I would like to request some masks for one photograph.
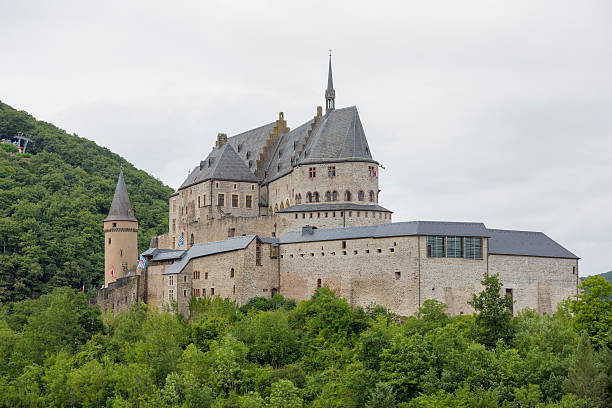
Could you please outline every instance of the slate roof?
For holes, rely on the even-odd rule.
[[[577,256],[541,232],[523,231],[492,229],[488,229],[491,236],[489,243],[489,254],[512,255],[535,256],[561,258],[579,259]]]
[[[457,222],[413,221],[405,222],[391,223],[369,226],[329,229],[308,229],[287,232],[278,239],[280,244],[363,238],[374,238],[400,236],[453,236],[476,237],[488,237],[488,254],[530,256],[574,259],[578,259],[578,257],[541,232],[489,229],[482,223]]]
[[[472,237],[488,237],[489,233],[483,223],[454,222],[413,221],[411,222],[405,222],[391,223],[369,226],[328,229],[314,229],[312,234],[307,233],[305,234],[301,231],[291,231],[286,233],[279,238],[279,244],[291,243],[363,238],[372,238],[402,236],[427,235],[467,236]]]
[[[256,162],[263,150],[268,139],[276,124],[276,122],[272,122],[270,123],[233,136],[228,138],[228,143],[231,144],[235,151],[236,151],[247,167],[249,167],[249,161],[252,161],[251,172],[255,173],[256,167]]]
[[[206,160],[202,161],[199,166],[195,167],[181,186],[180,189],[211,179],[253,182],[257,182],[260,180],[250,170],[234,149],[229,141],[219,148],[215,147]]]
[[[167,249],[149,248],[140,255],[150,257],[152,261],[159,261],[168,260],[179,259],[183,257],[187,251],[185,250]]]
[[[268,166],[264,182],[269,182],[291,172],[294,165],[301,165],[317,163],[347,161],[368,161],[375,162],[372,158],[356,106],[333,110],[318,119],[313,129],[313,119],[282,136],[271,161]],[[312,131],[309,137],[308,132],[312,127]]]
[[[201,243],[193,245],[179,261],[175,262],[166,269],[163,275],[172,274],[177,274],[181,272],[191,259],[207,256],[219,253],[232,251],[246,248],[256,237],[256,235],[248,235],[246,236],[234,237],[221,241]]]
[[[375,211],[392,213],[393,212],[379,205],[374,205],[351,203],[315,203],[311,204],[301,204],[285,208],[276,212],[281,213],[301,212],[318,211],[335,211],[346,210],[369,211]]]
[[[133,214],[129,197],[125,183],[122,170],[121,169],[115,191],[108,215],[104,221],[137,221]]]

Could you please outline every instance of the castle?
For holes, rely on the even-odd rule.
[[[137,249],[138,222],[132,211],[124,179],[120,173],[108,218],[104,222],[105,244],[105,283],[95,301],[104,309],[116,314],[138,300],[157,307],[169,307],[188,316],[191,297],[219,296],[232,299],[242,306],[252,297],[269,297],[278,292],[297,301],[309,298],[319,286],[328,286],[354,306],[384,305],[392,312],[405,316],[414,314],[426,299],[437,299],[447,304],[450,315],[467,314],[474,311],[467,303],[473,293],[480,291],[483,273],[499,274],[504,293],[512,297],[515,311],[529,307],[544,313],[554,313],[559,302],[577,293],[579,258],[541,232],[488,229],[483,223],[419,221],[392,223],[392,212],[380,205],[379,164],[373,157],[356,107],[336,109],[330,56],[325,109],[318,107],[313,118],[293,130],[289,128],[282,112],[276,121],[231,137],[220,132],[213,150],[191,172],[176,192],[169,197],[169,232],[153,238],[149,249],[141,254],[147,264],[140,264]]]

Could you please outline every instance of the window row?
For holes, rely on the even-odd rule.
[[[240,208],[240,199],[239,194],[230,194],[230,208]],[[226,207],[226,193],[218,193],[217,198],[217,207]],[[244,207],[249,209],[253,207],[253,195],[245,195],[244,200]]]
[[[289,258],[294,258],[294,255],[298,256],[303,258],[308,256],[310,257],[314,257],[318,255],[318,253],[312,252],[310,253],[304,253],[288,254]],[[359,249],[349,251],[343,246],[343,250],[338,253],[344,255],[359,255],[360,251]],[[377,248],[373,250],[367,249],[363,250],[362,253],[368,254],[372,253],[377,254],[383,254],[383,248]],[[392,247],[388,248],[388,252],[394,253],[396,248]],[[331,251],[333,252],[329,252],[329,255],[334,256],[336,255],[336,251]],[[321,252],[320,256],[324,257],[326,254],[326,252]],[[281,254],[280,257],[284,258],[285,254]]]
[[[483,258],[483,243],[482,238],[472,237],[455,237],[433,236],[427,236],[427,256],[433,258],[439,258],[443,257],[452,258],[481,259]]]
[[[391,219],[391,214],[387,213],[378,212],[372,211],[355,211],[352,210],[348,211],[344,211],[316,212],[316,218],[326,218],[330,217],[335,218],[336,216],[343,217],[345,216],[345,212],[347,217],[353,217],[353,213],[355,213],[356,217],[361,217],[362,212],[364,217],[365,218],[369,218],[371,212],[371,218],[376,218],[377,213],[379,219]],[[294,218],[299,219],[301,214],[301,218],[303,219],[307,218],[307,214],[308,214],[308,218],[315,218],[314,212],[309,212],[309,213],[295,213]]]
[[[370,177],[378,177],[377,174],[377,166],[368,166],[368,173]],[[336,166],[328,166],[327,171],[328,178],[329,177],[334,177],[337,175],[336,170]],[[317,172],[317,168],[315,167],[309,167],[308,170],[308,177],[311,178],[316,178]]]
[[[335,201],[339,201],[340,195],[338,191],[334,190],[335,191],[327,191],[325,194],[325,201],[330,202]],[[320,202],[320,194],[316,191],[314,192],[307,192],[305,197],[307,203]],[[344,201],[353,201],[353,195],[350,190],[346,190],[343,197]],[[365,192],[361,189],[357,194],[357,201],[365,201]],[[370,189],[368,197],[370,202],[376,202],[376,193]],[[296,204],[301,204],[302,198],[301,193],[295,194],[295,200]]]
[[[201,277],[201,272],[199,271],[193,271],[192,276],[194,280],[202,278]],[[235,276],[235,269],[231,267],[229,275],[230,278],[234,278]],[[207,280],[208,278],[208,272],[205,272],[204,275],[204,279]]]

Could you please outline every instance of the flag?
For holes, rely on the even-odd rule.
[[[114,265],[111,269],[111,277],[113,278],[115,277],[114,272]]]
[[[140,268],[144,269],[146,266],[147,261],[146,260],[141,254],[140,259],[138,264],[138,268]]]
[[[180,247],[184,242],[184,240],[182,236],[180,234],[178,237],[178,247]]]
[[[82,288],[82,292],[84,295],[85,291],[85,285],[83,282]]]

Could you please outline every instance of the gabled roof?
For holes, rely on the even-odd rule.
[[[106,217],[104,221],[137,221],[133,214],[129,197],[125,183],[122,170],[121,169],[108,216]]]
[[[432,235],[460,236],[477,237],[488,237],[489,233],[483,223],[454,222],[413,221],[411,222],[405,222],[391,223],[369,226],[327,229],[314,229],[311,231],[300,230],[287,232],[278,239],[280,244],[304,242],[312,242],[344,239],[373,238],[401,236]]]
[[[488,229],[491,236],[489,243],[489,254],[512,255],[535,256],[543,257],[562,258],[578,259],[578,257],[541,232],[523,231],[492,229]]]
[[[249,166],[249,162],[253,163],[249,170],[254,173],[256,169],[256,162],[263,150],[269,137],[277,122],[272,122],[270,123],[251,130],[229,137],[227,142],[231,145],[243,161],[248,168]]]
[[[230,143],[226,143],[220,148],[213,148],[213,150],[206,159],[190,173],[179,189],[181,189],[210,179],[253,182],[258,182],[259,180],[249,169],[242,159],[238,155]]]
[[[245,236],[235,237],[221,241],[201,243],[193,245],[180,260],[175,262],[167,268],[164,274],[178,274],[185,268],[191,259],[207,256],[220,253],[243,249],[247,247],[256,237],[256,235],[249,235]]]

